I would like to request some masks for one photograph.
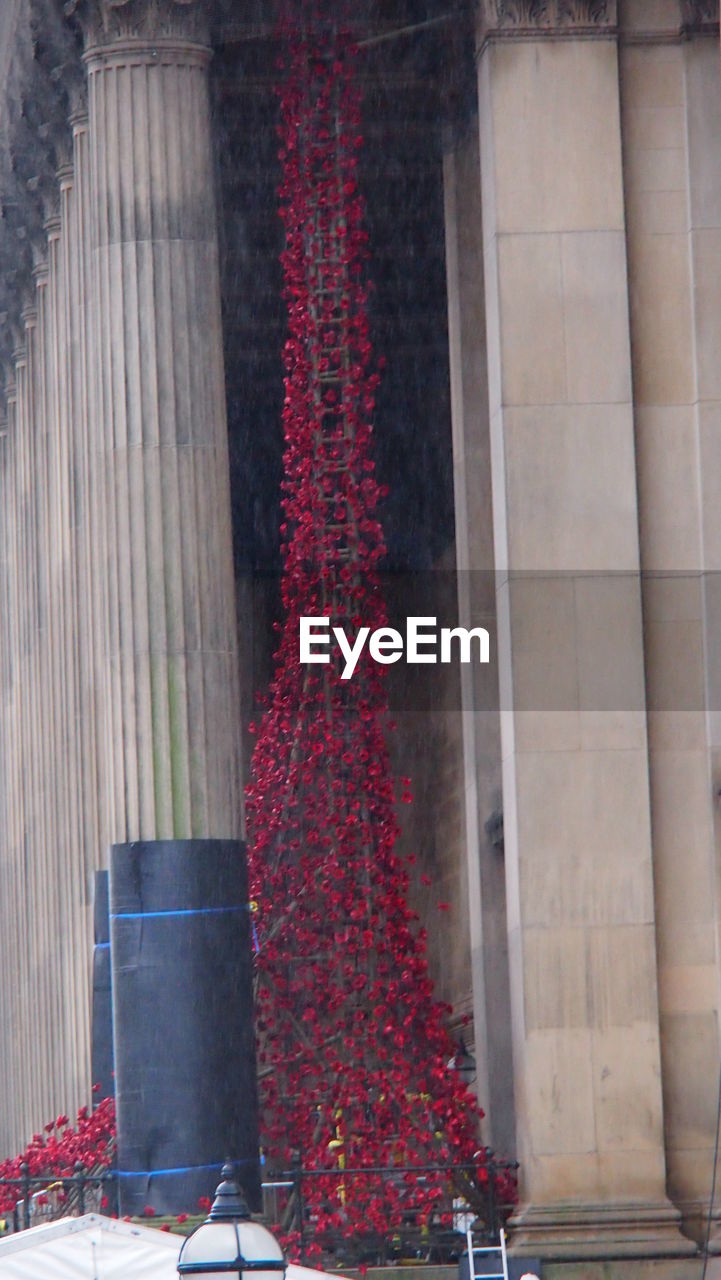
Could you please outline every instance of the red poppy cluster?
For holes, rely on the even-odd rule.
[[[0,1162],[0,1179],[23,1179],[22,1165],[26,1164],[29,1177],[53,1179],[76,1176],[78,1164],[89,1173],[100,1173],[112,1163],[115,1132],[115,1113],[114,1100],[109,1097],[101,1100],[94,1109],[82,1105],[72,1126],[67,1115],[59,1115],[56,1120],[45,1125],[43,1133],[35,1133],[23,1153]],[[9,1213],[23,1196],[22,1185],[4,1185],[0,1180],[0,1212]]]
[[[357,174],[362,125],[353,38],[303,0],[284,30],[284,74],[280,96],[280,212],[286,233],[282,262],[289,331],[285,349],[282,623],[271,685],[257,736],[247,802],[251,888],[257,944],[256,995],[262,1135],[271,1167],[280,1168],[299,1157],[305,1168],[334,1170],[329,1176],[303,1179],[303,1201],[318,1230],[386,1229],[403,1221],[415,1175],[352,1177],[341,1170],[469,1163],[488,1178],[478,1146],[478,1109],[473,1096],[447,1064],[454,1050],[443,1022],[449,1010],[435,1000],[426,960],[425,933],[408,904],[409,870],[398,852],[397,800],[410,800],[408,779],[395,787],[385,737],[390,726],[384,671],[364,653],[350,681],[341,679],[342,663],[299,665],[299,618],[321,615],[352,634],[361,624],[375,630],[387,624],[377,567],[385,549],[376,507],[382,494],[371,455],[372,421],[379,366],[373,364],[364,273],[368,250]],[[431,1215],[448,1190],[443,1173],[424,1177],[422,1218]],[[470,1197],[484,1179],[475,1175],[463,1181]]]

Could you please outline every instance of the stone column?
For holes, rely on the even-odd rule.
[[[32,855],[38,835],[35,801],[35,768],[32,714],[33,692],[32,663],[33,628],[32,623],[32,598],[34,575],[31,560],[31,490],[30,454],[32,430],[32,349],[36,316],[26,308],[22,313],[22,341],[14,353],[16,396],[13,448],[14,458],[14,515],[16,556],[15,585],[16,639],[13,655],[14,660],[16,727],[15,751],[18,762],[18,820],[16,830],[17,883],[20,917],[18,922],[17,979],[23,1005],[27,999],[37,973],[36,940],[24,922],[33,919],[36,905],[36,864]],[[29,1021],[21,1017],[19,1029],[20,1056],[28,1065],[24,1086],[28,1097],[36,1096],[40,1071],[37,1055],[33,1053],[33,1036]]]
[[[103,730],[103,702],[104,662],[103,657],[102,524],[97,499],[97,446],[90,427],[94,421],[89,361],[93,320],[92,304],[91,187],[88,120],[84,106],[73,115],[73,193],[70,247],[72,256],[70,279],[73,317],[71,379],[76,467],[74,506],[77,597],[79,611],[77,640],[79,663],[85,840],[85,873],[89,878],[105,856],[108,843],[106,805],[100,801],[106,790]]]
[[[692,1253],[694,1245],[679,1234],[679,1215],[666,1198],[642,635],[615,4],[564,0],[546,4],[485,0],[479,40],[482,202],[495,548],[500,580],[497,599],[511,1007],[521,1201],[512,1236],[516,1252],[571,1259]]]
[[[482,231],[478,123],[474,118],[455,137],[449,137],[444,160],[444,187],[449,340],[459,624],[465,627],[483,626],[495,637],[496,625],[487,368],[485,332]],[[515,1151],[505,891],[502,834],[500,725],[496,660],[489,666],[463,664],[460,668],[466,849],[473,1000],[474,1050],[477,1065],[476,1092],[486,1114],[482,1128],[483,1140],[502,1156],[512,1157]]]
[[[721,259],[721,64],[718,54],[718,4],[700,3],[674,1],[654,12],[640,0],[624,5],[621,77],[637,455],[644,599],[651,791],[662,1060],[669,1193],[682,1211],[685,1229],[701,1241],[705,1238],[713,1167],[719,1071],[719,912],[717,799],[721,778],[721,665],[718,652],[721,594],[721,520],[719,514],[721,451],[721,379],[719,375]],[[717,1201],[711,1249],[719,1250]]]
[[[10,598],[9,604],[11,668],[9,690],[9,721],[12,727],[13,747],[9,782],[12,796],[12,812],[9,838],[8,897],[12,906],[10,929],[13,955],[17,957],[18,970],[22,973],[27,963],[27,935],[20,925],[25,917],[26,883],[24,851],[24,762],[26,750],[23,720],[22,663],[23,566],[21,556],[21,526],[20,471],[18,440],[23,415],[24,349],[17,345],[12,355],[13,369],[12,385],[6,389],[9,432],[8,523],[10,558],[9,574]],[[25,1059],[30,1047],[27,1038],[27,1028],[22,1015],[23,991],[19,982],[14,989],[10,1009],[15,1060]],[[11,1101],[11,1111],[17,1130],[24,1100],[22,1094]]]
[[[8,784],[10,761],[12,750],[12,727],[9,720],[7,695],[9,676],[9,614],[7,529],[8,483],[8,428],[7,413],[0,410],[0,829],[4,834],[4,838],[0,843],[0,876],[5,884],[9,885],[9,836],[12,800]],[[13,1057],[10,1036],[0,1034],[0,1076],[7,1081],[12,1079]],[[3,1017],[9,1015],[9,1001],[5,1000],[2,1007]]]
[[[44,840],[36,852],[45,896],[45,908],[40,927],[41,937],[56,936],[60,920],[56,906],[58,895],[58,838],[57,808],[61,791],[57,784],[59,764],[55,743],[57,692],[53,678],[54,644],[51,554],[55,540],[50,533],[50,513],[53,488],[50,477],[48,412],[47,367],[49,339],[49,267],[46,259],[37,265],[34,273],[37,320],[37,355],[35,371],[35,428],[36,458],[34,484],[37,497],[38,539],[37,587],[39,600],[38,625],[38,684],[42,710],[42,734],[37,746],[42,784],[41,806]],[[43,1114],[50,1114],[57,1097],[48,1045],[54,1047],[59,1073],[63,1072],[62,1036],[56,1021],[62,1010],[59,980],[56,965],[45,965],[45,991],[38,1005],[38,1016],[42,1027],[37,1044],[47,1067],[42,1096]]]
[[[44,426],[46,431],[49,503],[45,530],[49,583],[48,619],[49,623],[53,750],[51,773],[56,813],[56,844],[50,855],[55,864],[54,877],[57,892],[54,903],[57,935],[53,999],[59,1044],[58,1057],[65,1097],[76,1095],[76,1063],[85,1046],[76,1045],[73,1032],[74,1012],[64,1005],[64,989],[77,992],[77,965],[73,935],[77,896],[77,865],[80,847],[78,803],[79,772],[74,748],[76,705],[74,682],[72,611],[68,568],[71,552],[68,510],[69,484],[67,453],[68,411],[65,355],[68,333],[65,304],[66,266],[66,234],[59,214],[52,214],[46,221],[48,244],[48,271],[46,325]]]
[[[105,626],[107,633],[107,732],[109,835],[115,842],[169,838],[238,837],[240,829],[238,673],[216,219],[207,78],[209,53],[199,4],[190,0],[74,0],[86,40],[96,316],[92,364],[99,378],[93,392],[100,509],[104,517]]]
[[[4,574],[2,634],[3,692],[3,719],[6,727],[5,792],[7,803],[5,838],[2,844],[2,877],[6,888],[2,901],[6,903],[7,955],[18,957],[22,945],[19,923],[23,917],[23,905],[19,890],[18,877],[19,818],[21,770],[19,755],[20,728],[17,707],[17,588],[15,453],[14,446],[17,416],[17,391],[13,370],[4,390],[7,415],[4,452],[3,499],[2,516],[4,527]],[[4,1039],[10,1064],[7,1079],[14,1079],[21,1033],[21,996],[14,982],[5,987],[3,1016],[5,1031]],[[18,1091],[12,1091],[8,1101],[8,1117],[4,1128],[13,1139],[21,1130],[22,1100]]]
[[[704,941],[698,955],[703,986],[699,990],[692,967],[682,977],[678,988],[667,991],[675,1014],[682,989],[689,992],[690,1025],[677,1017],[674,1038],[666,1047],[670,1059],[682,1037],[689,1071],[684,1084],[676,1129],[678,1154],[672,1186],[678,1181],[700,1210],[700,1228],[707,1227],[707,1194],[701,1189],[711,1184],[714,1087],[721,1070],[721,882],[719,878],[719,849],[721,845],[721,656],[718,643],[721,624],[721,521],[719,473],[721,466],[721,224],[721,66],[718,47],[719,2],[715,0],[699,16],[702,29],[684,44],[685,99],[687,112],[689,184],[689,241],[691,253],[695,374],[693,395],[699,443],[698,466],[703,556],[703,684],[706,700],[710,768],[694,769],[702,840],[691,847],[700,854],[699,886],[709,886],[708,899],[701,889],[695,904]],[[715,1199],[710,1250],[721,1254],[721,1207]],[[677,923],[664,943],[664,956],[678,955],[674,944],[683,932]],[[698,1026],[703,1028],[703,1041],[698,1058],[688,1052]],[[715,1185],[721,1185],[721,1165],[717,1164]],[[666,907],[673,894],[673,873]],[[702,1116],[695,1108],[702,1099]]]
[[[36,378],[38,357],[37,312],[34,305],[23,309],[24,341],[24,358],[16,370],[18,405],[15,446],[18,454],[19,474],[18,490],[21,579],[23,600],[21,614],[20,686],[24,706],[22,734],[25,878],[25,908],[28,920],[39,921],[44,918],[43,903],[46,890],[46,881],[37,851],[45,847],[41,802],[43,784],[38,747],[42,739],[42,715],[37,678],[38,660],[38,583],[37,495],[35,486],[36,430]],[[40,1007],[44,1006],[47,982],[47,966],[37,929],[28,929],[25,962],[20,964],[18,976],[26,1000],[36,999]],[[36,1104],[42,1095],[46,1065],[35,1050],[31,1026],[26,1031],[28,1054],[26,1086],[30,1096]]]

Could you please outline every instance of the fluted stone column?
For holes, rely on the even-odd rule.
[[[3,900],[6,905],[7,955],[18,956],[20,947],[19,928],[23,905],[19,890],[18,869],[20,782],[22,776],[17,708],[17,630],[16,547],[15,456],[14,443],[17,413],[17,392],[14,369],[4,389],[7,415],[3,483],[4,560],[5,576],[3,596],[3,716],[6,727],[5,790],[7,805],[2,871],[5,888]],[[9,1065],[8,1078],[14,1079],[21,1029],[21,1000],[17,984],[11,982],[4,990],[4,1038]],[[18,1121],[22,1114],[22,1100],[18,1093],[12,1092],[8,1100],[8,1132],[15,1133],[19,1128]]]
[[[103,722],[104,662],[103,658],[102,521],[97,499],[98,469],[95,463],[98,456],[97,442],[92,438],[93,404],[89,361],[94,317],[92,310],[91,185],[88,119],[84,106],[73,115],[73,198],[71,210],[70,267],[71,312],[73,319],[70,382],[76,465],[74,493],[75,567],[77,594],[77,643],[79,667],[80,727],[82,760],[83,816],[86,833],[84,847],[86,876],[91,879],[108,846],[106,792]]]
[[[126,863],[152,877],[160,866],[210,865],[214,840],[228,840],[241,866],[240,741],[235,600],[214,178],[207,75],[210,55],[202,5],[193,0],[80,0],[71,6],[83,25],[88,86],[88,185],[85,197],[90,221],[90,259],[76,255],[75,268],[87,270],[93,288],[92,319],[86,334],[88,375],[86,412],[92,462],[86,485],[94,510],[90,578],[103,589],[95,603],[95,626],[100,615],[102,644],[91,641],[104,666],[102,763],[97,773],[106,780],[104,829],[114,847],[111,898]],[[151,1133],[138,1145],[140,1088],[128,1067],[138,1046],[125,1008],[114,1005],[119,1169],[138,1178],[148,1204],[164,1204],[163,1177],[176,1187],[176,1176],[197,1160],[222,1159],[223,1151],[197,1152],[182,1125],[177,1169],[171,1169]],[[176,922],[181,932],[204,906],[201,900]],[[171,1072],[159,1058],[142,1071]],[[86,631],[82,606],[77,618],[81,634]],[[71,404],[80,390],[70,382]]]
[[[55,166],[68,156],[67,99],[81,97],[84,75],[61,6],[34,2],[3,7],[3,42],[11,61],[7,78],[0,73],[3,90],[3,359],[11,379],[7,391],[7,432],[3,444],[0,514],[2,530],[0,713],[4,746],[2,824],[0,828],[0,970],[5,976],[0,997],[0,1054],[5,1104],[0,1109],[0,1156],[14,1154],[53,1116],[90,1100],[87,1042],[88,966],[83,962],[82,941],[88,906],[83,864],[90,839],[81,809],[83,767],[77,745],[79,710],[73,603],[77,598],[71,571],[76,530],[71,510],[76,473],[73,408],[69,402],[67,369],[72,359],[73,307],[84,308],[81,297],[71,297],[73,174],[67,165],[56,178]],[[16,341],[14,354],[8,348],[8,329]],[[62,66],[62,86],[51,71]]]
[[[80,960],[73,937],[79,895],[77,865],[81,843],[78,800],[80,772],[75,748],[77,707],[73,647],[71,582],[69,571],[72,538],[69,517],[68,405],[67,400],[66,353],[69,336],[66,303],[67,262],[66,257],[67,232],[59,213],[47,220],[48,252],[45,407],[48,449],[49,511],[46,531],[49,580],[49,610],[53,721],[53,778],[56,788],[57,821],[56,844],[50,855],[55,859],[57,933],[53,1000],[55,1005],[65,1094],[70,1098],[76,1094],[76,1082],[87,1048],[75,1035],[75,1018],[82,1012],[71,1006],[63,1010],[63,989],[78,994]]]
[[[20,679],[23,708],[22,738],[23,748],[23,833],[25,845],[25,896],[27,920],[43,919],[44,877],[36,850],[43,846],[44,836],[41,807],[42,781],[38,748],[42,732],[37,680],[38,555],[35,474],[36,430],[35,407],[37,352],[37,313],[34,305],[25,308],[22,314],[24,329],[24,358],[17,368],[18,404],[16,439],[19,468],[19,535],[21,539],[22,589]],[[44,1001],[47,969],[33,930],[27,930],[23,982]],[[33,1051],[32,1030],[25,1019],[26,1042],[28,1051],[28,1083],[32,1096],[40,1098],[44,1066],[39,1054]]]
[[[113,840],[237,836],[240,830],[237,665],[217,239],[207,79],[208,52],[198,5],[188,0],[129,0],[125,3],[83,0],[75,6],[84,26],[88,75],[94,268],[97,310],[93,362],[99,380],[93,392],[105,553],[105,623],[108,638],[107,725],[110,836]]]
[[[34,274],[35,290],[37,356],[35,360],[35,487],[37,502],[37,588],[38,592],[37,651],[38,688],[42,711],[40,739],[36,745],[41,783],[39,800],[44,836],[36,852],[44,893],[44,909],[37,937],[42,956],[43,988],[37,1005],[40,1024],[38,1047],[45,1069],[39,1106],[49,1115],[58,1096],[50,1067],[51,1056],[48,1045],[57,1042],[58,1075],[63,1073],[63,1055],[59,1047],[63,1038],[56,1020],[62,1011],[56,994],[59,984],[47,939],[57,933],[59,914],[57,910],[58,841],[57,808],[59,797],[56,770],[58,766],[54,744],[56,691],[52,671],[53,655],[51,613],[51,549],[53,541],[49,534],[49,507],[52,488],[49,472],[49,436],[47,409],[48,277],[48,264],[45,260],[37,264]]]
[[[9,616],[8,581],[7,525],[8,481],[8,454],[7,413],[0,413],[0,828],[6,835],[0,843],[0,876],[4,884],[9,885],[9,844],[8,839],[12,801],[8,785],[10,761],[12,750],[12,733],[8,713],[9,652],[8,631]],[[0,1074],[4,1080],[11,1080],[13,1063],[12,1046],[9,1036],[3,1034],[0,1038]],[[5,1001],[3,1010],[7,1011],[8,1005]]]
[[[479,88],[483,232],[495,550],[500,579],[497,600],[511,1008],[521,1201],[512,1236],[515,1250],[553,1260],[691,1254],[666,1191],[642,632],[615,3],[557,0],[548,4],[484,0],[479,38]]]
[[[37,519],[37,495],[35,487],[36,431],[36,375],[38,355],[37,330],[37,313],[34,303],[24,309],[22,316],[24,326],[25,368],[22,384],[22,415],[18,415],[16,445],[22,472],[21,487],[25,610],[24,608],[23,672],[21,677],[26,708],[24,737],[26,750],[24,770],[25,794],[25,812],[24,831],[28,854],[26,891],[28,918],[42,920],[45,885],[40,860],[35,854],[45,841],[41,798],[43,785],[38,748],[42,732],[42,715],[37,678],[38,664],[38,623],[39,601]],[[41,1002],[45,999],[46,971],[34,937],[29,937],[27,947],[27,982]],[[35,1053],[29,1080],[32,1093],[39,1097],[42,1090],[43,1064]]]
[[[16,870],[19,905],[17,952],[19,959],[19,973],[29,979],[35,972],[33,940],[25,923],[32,918],[35,904],[35,870],[32,855],[37,836],[36,814],[34,807],[34,765],[33,752],[31,650],[32,635],[31,602],[33,583],[30,555],[30,505],[29,444],[31,432],[31,376],[28,339],[32,337],[34,316],[25,310],[22,317],[23,326],[21,343],[14,353],[16,396],[14,440],[16,580],[16,644],[14,651],[16,670],[15,697],[17,736],[15,748],[19,765],[18,788],[18,811],[16,856],[18,860]],[[33,1094],[37,1088],[40,1065],[32,1051],[32,1032],[28,1020],[21,1016],[19,1028],[21,1060],[27,1063],[28,1089]],[[21,991],[26,984],[21,977]]]

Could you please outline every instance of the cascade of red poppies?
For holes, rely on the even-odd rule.
[[[256,743],[247,802],[251,887],[257,938],[257,1013],[262,1139],[275,1169],[299,1156],[305,1168],[344,1169],[479,1161],[476,1100],[447,1064],[454,1050],[443,1022],[448,1010],[434,1000],[426,961],[424,932],[408,905],[409,872],[398,852],[397,800],[409,800],[407,779],[396,789],[387,748],[388,710],[383,668],[364,652],[351,679],[341,678],[342,664],[300,665],[299,617],[326,616],[353,637],[361,625],[376,629],[387,624],[377,568],[386,548],[376,511],[381,494],[371,455],[372,421],[378,376],[372,357],[364,267],[368,251],[358,179],[361,119],[355,68],[357,50],[350,35],[303,2],[284,29],[284,75],[281,92],[280,212],[286,233],[282,262],[289,331],[285,348],[282,620],[274,673]],[[362,1227],[386,1228],[400,1221],[407,1187],[389,1179],[339,1179],[305,1179],[303,1193],[317,1224],[352,1232]],[[428,1175],[423,1200],[428,1213],[442,1193],[444,1175]],[[486,1177],[481,1164],[465,1191]]]
[[[71,1125],[68,1115],[62,1115],[45,1125],[43,1133],[35,1133],[22,1154],[0,1161],[0,1180],[9,1180],[0,1184],[0,1213],[9,1213],[23,1196],[22,1180],[26,1165],[27,1176],[32,1179],[46,1178],[49,1184],[57,1179],[76,1176],[80,1166],[87,1175],[96,1175],[108,1169],[113,1159],[115,1132],[115,1108],[113,1098],[103,1098],[93,1109],[83,1105],[78,1111],[75,1124]]]

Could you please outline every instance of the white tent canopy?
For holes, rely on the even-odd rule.
[[[178,1280],[176,1267],[182,1237],[151,1228],[91,1214],[78,1218],[66,1218],[23,1231],[0,1240],[0,1280]],[[337,1280],[326,1273],[290,1264],[287,1275],[289,1280]]]
[[[178,1280],[177,1260],[182,1238],[155,1229],[89,1214],[79,1218],[65,1218],[53,1223],[39,1225],[0,1240],[0,1280],[125,1280]]]

